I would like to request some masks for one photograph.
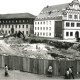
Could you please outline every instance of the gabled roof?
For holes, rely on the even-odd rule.
[[[55,19],[56,17],[56,20],[58,16],[59,17],[61,17],[63,12],[69,5],[69,3],[65,3],[67,4],[63,4],[51,6],[44,7],[40,14],[39,14],[35,20],[42,19],[49,19],[47,18],[51,19]],[[60,18],[60,19],[61,19],[62,18]]]
[[[21,18],[33,18],[37,17],[29,13],[16,13],[14,14],[0,14],[0,19],[8,19]]]

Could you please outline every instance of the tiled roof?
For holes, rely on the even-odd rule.
[[[0,14],[0,19],[6,19],[19,18],[33,18],[37,17],[29,13],[16,13],[14,14]]]
[[[59,18],[61,19],[62,14],[64,10],[68,7],[70,3],[65,3],[67,4],[63,4],[51,6],[44,7],[40,14],[39,14],[35,20],[42,19],[49,19],[47,18],[52,19],[57,19],[57,17],[61,17]]]

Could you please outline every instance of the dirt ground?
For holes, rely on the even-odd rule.
[[[59,79],[63,79],[63,77],[55,77],[57,76],[53,77],[48,77],[45,75],[31,74],[33,73],[22,72],[15,70],[9,70],[9,76],[7,77],[4,76],[4,69],[0,69],[0,80],[48,80]]]
[[[57,80],[59,80],[57,79],[62,80],[63,79],[64,80],[64,79],[63,76],[58,76],[48,77],[45,75],[32,74],[32,73],[23,72],[16,70],[9,70],[9,76],[7,77],[4,76],[4,69],[0,69],[0,80],[54,80],[52,79]],[[75,80],[78,79],[80,79],[78,76],[76,79],[75,77]]]

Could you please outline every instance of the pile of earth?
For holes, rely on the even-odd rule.
[[[15,37],[17,38],[13,37],[8,37],[3,40],[8,44],[20,44],[25,42],[23,41],[22,38]]]

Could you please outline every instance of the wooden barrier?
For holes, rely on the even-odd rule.
[[[42,74],[47,75],[47,73],[49,65],[51,65],[53,69],[53,76],[63,76],[65,73],[67,69],[67,68],[72,67],[73,67],[73,72],[76,76],[77,72],[80,74],[80,60],[54,60],[40,59],[36,59],[24,57],[16,56],[10,56],[12,55],[6,56],[0,55],[0,68],[3,68],[5,64],[10,68],[8,69],[16,70],[25,71],[26,72],[38,74],[42,75],[44,75]]]
[[[5,62],[4,64],[5,60],[4,62],[4,56],[0,55],[0,68],[4,68]]]

